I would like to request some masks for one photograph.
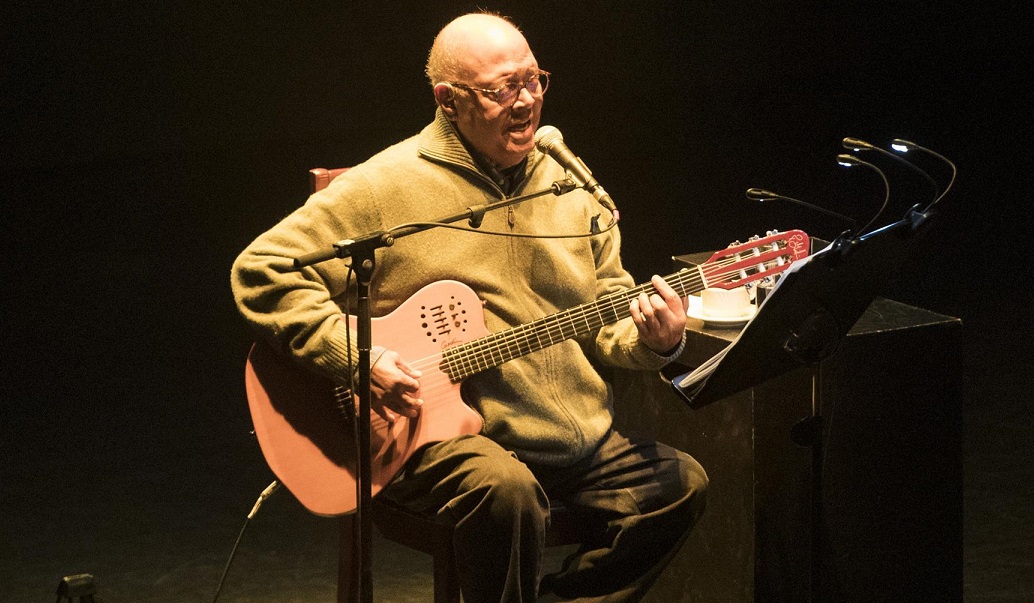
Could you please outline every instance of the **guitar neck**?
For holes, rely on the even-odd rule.
[[[472,375],[512,360],[570,339],[588,335],[603,327],[630,316],[630,302],[645,291],[648,295],[657,292],[650,282],[632,288],[607,295],[597,300],[543,318],[447,349],[443,353],[442,368],[453,382],[459,382]],[[688,270],[683,270],[663,278],[681,297],[700,292],[707,286],[700,272]]]

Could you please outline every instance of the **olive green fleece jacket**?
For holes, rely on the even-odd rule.
[[[493,202],[504,197],[502,190],[474,161],[451,124],[439,111],[435,121],[419,134],[388,148],[342,175],[246,248],[232,266],[232,289],[240,312],[262,337],[309,369],[343,383],[355,351],[346,344],[346,323],[340,314],[349,295],[354,309],[354,287],[347,289],[345,261],[333,260],[297,271],[292,269],[292,258],[329,248],[333,242],[406,223],[452,215],[474,205]],[[486,326],[491,333],[530,322],[634,285],[631,277],[621,266],[617,228],[593,237],[549,239],[494,236],[437,228],[399,239],[393,246],[379,251],[371,285],[372,315],[385,316],[428,283],[450,278],[470,286],[484,302]],[[526,461],[566,466],[590,452],[611,426],[613,409],[609,389],[585,354],[591,354],[604,364],[636,369],[658,369],[668,361],[639,342],[632,319],[624,318],[583,341],[568,340],[483,371],[464,381],[463,397],[485,420],[484,433]],[[479,230],[543,235],[588,234],[591,219],[602,211],[590,194],[577,190],[560,196],[548,195],[486,214]],[[546,189],[566,175],[558,163],[536,150],[529,155],[523,179],[511,196]],[[403,351],[404,346],[376,341],[372,342]],[[599,223],[606,224],[610,219],[604,210]]]

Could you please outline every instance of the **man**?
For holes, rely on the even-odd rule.
[[[683,301],[662,279],[654,277],[655,295],[642,294],[630,304],[631,317],[601,329],[591,337],[561,342],[474,375],[463,383],[464,399],[485,418],[483,433],[430,444],[414,454],[396,480],[379,494],[452,524],[465,601],[534,601],[539,591],[604,600],[638,600],[683,541],[703,510],[707,477],[690,456],[655,442],[627,438],[612,429],[612,394],[588,358],[613,366],[656,370],[678,355],[684,344],[686,312]],[[290,259],[325,247],[332,241],[461,211],[467,207],[546,188],[566,175],[558,163],[535,149],[534,134],[539,125],[549,73],[541,70],[522,33],[506,19],[488,14],[469,14],[453,20],[437,35],[426,67],[437,105],[435,121],[416,136],[391,147],[350,170],[249,246],[235,262],[232,286],[242,314],[266,339],[310,369],[344,383],[356,351],[350,348],[340,313],[350,293],[343,261],[329,261],[301,271],[292,271]],[[385,316],[425,285],[447,278],[467,284],[482,298],[488,330],[497,331],[526,323],[634,285],[620,261],[617,229],[590,237],[549,239],[523,236],[583,233],[601,209],[589,193],[580,190],[558,197],[545,197],[486,214],[480,230],[504,233],[503,237],[438,228],[403,238],[379,253],[371,287],[374,316]],[[424,402],[420,372],[397,349],[374,345],[372,407],[384,417],[417,416]],[[550,499],[559,500],[580,516],[587,530],[585,543],[558,573],[542,576],[540,564]]]

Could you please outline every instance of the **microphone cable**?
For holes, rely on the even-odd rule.
[[[247,516],[228,558],[221,577],[218,583],[212,603],[217,603],[229,571],[250,520],[256,515],[262,503],[274,493],[281,485],[279,481],[275,480],[264,489],[256,501],[251,511]]]

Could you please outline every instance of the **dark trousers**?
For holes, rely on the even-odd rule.
[[[674,555],[704,510],[707,475],[691,456],[652,440],[627,438],[611,430],[593,454],[571,466],[562,468],[527,465],[484,436],[466,436],[428,446],[410,460],[402,475],[381,494],[411,509],[437,513],[439,519],[455,527],[455,550],[465,602],[534,602],[540,590],[566,598],[603,601],[638,601]],[[566,560],[560,572],[542,576],[541,560],[550,498],[560,501],[577,515],[586,532],[582,546]]]

